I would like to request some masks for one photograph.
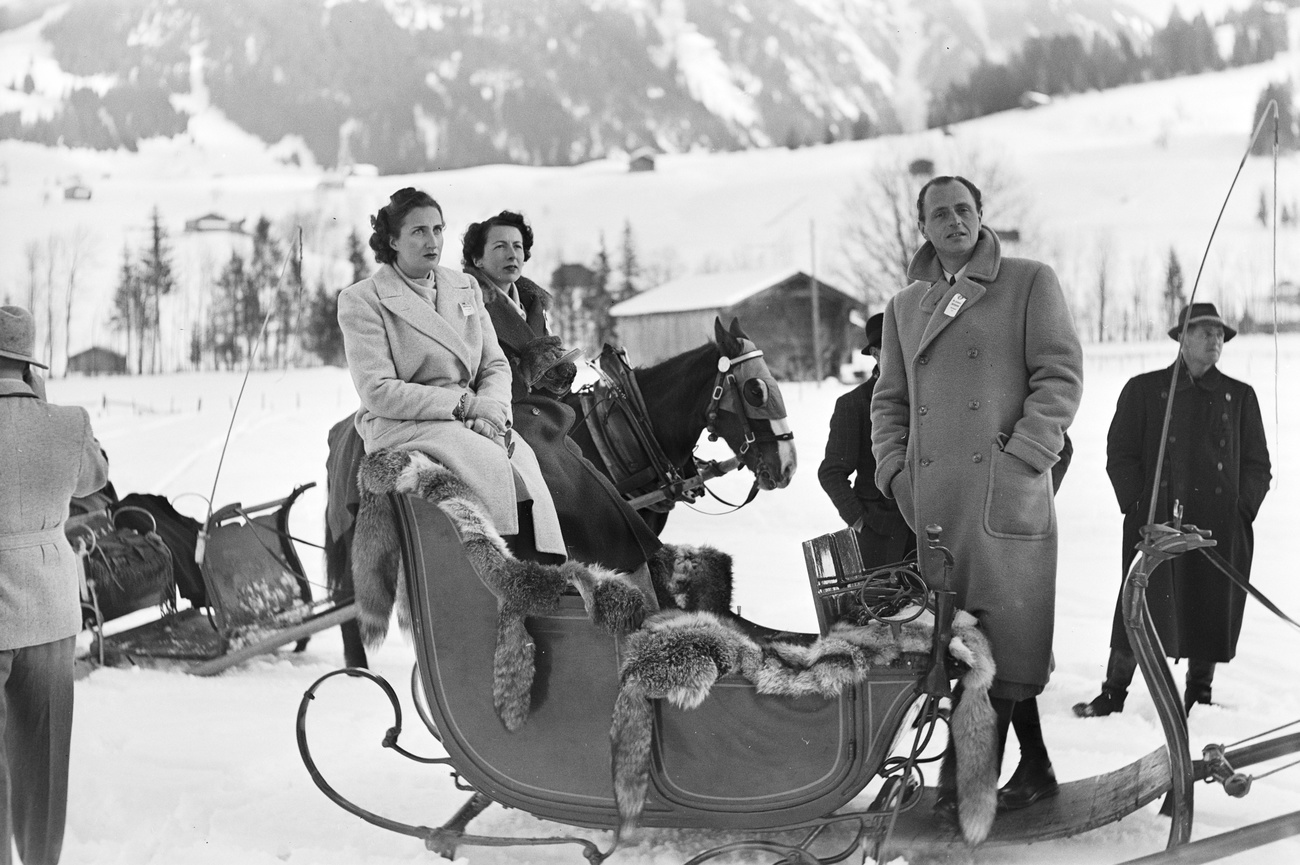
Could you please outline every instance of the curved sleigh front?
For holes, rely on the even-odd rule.
[[[497,601],[465,555],[457,529],[441,509],[415,496],[395,496],[419,671],[430,714],[455,769],[467,783],[499,803],[566,824],[611,829],[620,824],[611,774],[610,717],[619,692],[623,642],[592,625],[577,594],[563,596],[558,613],[528,618],[527,628],[536,648],[530,715],[520,730],[509,732],[495,714],[492,699]],[[907,655],[834,698],[761,695],[746,678],[733,674],[720,677],[699,707],[687,711],[655,699],[649,786],[640,824],[653,827],[755,829],[790,827],[828,814],[853,799],[873,777],[892,746],[905,713],[916,697],[925,668],[925,656]]]

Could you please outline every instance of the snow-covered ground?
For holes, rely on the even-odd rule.
[[[209,680],[160,669],[100,669],[78,683],[66,861],[81,863],[293,863],[297,865],[431,861],[419,841],[380,830],[338,809],[315,788],[297,755],[293,725],[301,695],[318,677],[343,664],[337,630],[317,635],[304,654],[265,656]],[[1045,732],[1060,778],[1067,781],[1118,768],[1162,743],[1158,721],[1143,687],[1137,687],[1124,714],[1087,722],[1072,717],[1070,705],[1093,695],[1100,683],[1120,565],[1120,519],[1104,471],[1104,437],[1121,384],[1132,374],[1171,363],[1175,344],[1168,342],[1088,349],[1085,398],[1072,432],[1077,454],[1058,498],[1061,533],[1055,676],[1041,700]],[[213,375],[53,380],[50,399],[88,407],[119,490],[163,493],[186,512],[202,517],[241,376]],[[750,619],[778,627],[813,631],[816,625],[799,542],[837,527],[835,513],[815,480],[831,408],[846,386],[830,382],[783,387],[803,463],[789,489],[762,494],[744,511],[720,517],[678,508],[664,533],[670,541],[713,544],[735,556],[737,602]],[[297,483],[323,480],[327,428],[356,404],[346,372],[330,369],[252,375],[217,487],[216,502],[259,502],[283,496]],[[364,807],[407,823],[437,825],[463,800],[441,769],[414,765],[378,747],[392,717],[380,692],[363,682],[337,679],[323,689],[312,710],[310,730],[321,767],[339,790]],[[1254,581],[1294,616],[1300,607],[1287,525],[1300,510],[1300,410],[1291,396],[1300,370],[1300,337],[1284,338],[1275,362],[1271,337],[1240,337],[1226,347],[1223,370],[1252,382],[1261,398],[1277,480],[1257,521]],[[1197,707],[1190,720],[1193,751],[1210,742],[1230,743],[1300,717],[1300,699],[1291,662],[1300,636],[1251,602],[1237,659],[1220,670],[1213,707]],[[1153,807],[1076,839],[914,861],[1112,863],[1163,848],[1169,826]],[[1300,808],[1300,769],[1260,779],[1246,800],[1228,799],[1219,788],[1197,787],[1195,839]],[[438,753],[410,707],[407,688],[414,650],[395,636],[374,657],[374,665],[404,695],[405,746],[419,753]],[[701,833],[653,831],[611,861],[651,865],[682,862],[708,842]],[[473,863],[580,862],[575,848],[541,848],[525,851],[463,848],[462,858]],[[473,824],[476,830],[528,834],[560,828],[493,807]],[[297,505],[292,531],[306,539],[321,539],[324,495],[313,489]],[[1255,863],[1296,861],[1300,842],[1288,840],[1232,860]],[[744,494],[748,475],[716,482],[722,496]],[[313,576],[321,573],[319,556],[304,557]]]

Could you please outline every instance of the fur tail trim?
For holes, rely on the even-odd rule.
[[[594,624],[611,634],[626,634],[639,628],[646,615],[646,599],[625,574],[592,564],[586,564],[571,560],[560,566],[560,573],[568,582],[576,587],[582,597],[588,615]]]
[[[363,492],[357,517],[352,552],[354,594],[362,640],[371,650],[382,644],[387,634],[399,578],[400,559],[393,507],[387,495]]]
[[[963,696],[954,709],[951,722],[951,732],[957,748],[957,783],[960,823],[964,838],[972,845],[983,843],[990,831],[997,812],[997,786],[999,766],[996,718],[988,696],[996,671],[987,637],[977,626],[976,618],[960,610],[954,619],[954,637],[950,645],[950,652],[968,665],[969,669],[962,679]]]
[[[998,751],[995,715],[986,690],[966,690],[954,709],[951,721],[951,731],[957,745],[957,783],[960,825],[966,841],[973,845],[982,843],[990,832],[997,811]]]
[[[620,834],[632,829],[643,810],[649,782],[650,758],[653,723],[653,711],[648,698],[636,689],[625,687],[620,690],[615,703],[611,731],[611,755],[615,798],[620,814]]]
[[[509,614],[502,610],[498,618],[497,642],[494,657],[493,700],[496,713],[507,730],[514,732],[521,728],[527,720],[531,706],[531,692],[534,676],[535,644],[526,630],[523,617]]]

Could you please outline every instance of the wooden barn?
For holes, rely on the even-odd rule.
[[[722,317],[725,326],[738,317],[744,330],[764,350],[768,366],[779,380],[806,380],[835,373],[860,345],[862,334],[850,321],[850,313],[863,305],[850,294],[821,280],[816,280],[821,364],[815,370],[812,319],[812,281],[808,274],[792,267],[778,270],[743,271],[683,277],[641,293],[611,308],[618,337],[634,365],[647,366],[712,340],[714,317]]]
[[[95,346],[69,357],[67,367],[67,373],[79,373],[89,375],[112,374],[125,374],[127,370],[127,360],[125,356],[106,348]]]

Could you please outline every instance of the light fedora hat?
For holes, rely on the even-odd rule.
[[[0,311],[0,357],[23,361],[47,370],[47,365],[40,362],[34,357],[35,347],[35,329],[34,320],[30,312],[24,308],[15,306],[1,306]]]

